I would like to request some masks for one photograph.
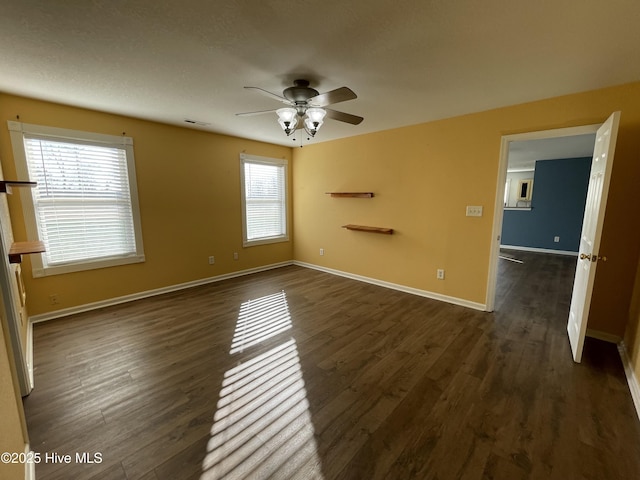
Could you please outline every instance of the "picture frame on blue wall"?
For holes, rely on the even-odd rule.
[[[518,189],[517,194],[517,201],[531,201],[533,184],[533,179],[524,179],[519,181]]]

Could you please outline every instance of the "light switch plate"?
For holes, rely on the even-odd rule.
[[[482,215],[483,207],[481,206],[467,206],[466,209],[466,216],[481,217]]]

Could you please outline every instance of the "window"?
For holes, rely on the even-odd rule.
[[[139,262],[144,261],[137,195],[132,138],[97,134],[13,122],[9,123],[19,178],[38,182],[36,187],[25,193],[25,217],[29,238],[43,240],[47,252],[32,258],[34,277]]]
[[[248,246],[267,243],[288,241],[287,216],[287,160],[266,158],[241,154],[241,178],[243,217],[243,245]]]

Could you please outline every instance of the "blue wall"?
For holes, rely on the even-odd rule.
[[[579,248],[579,244],[591,164],[591,158],[577,158],[575,159],[547,160],[536,162],[533,187],[532,209],[528,211],[504,210],[501,244],[506,245],[577,252]],[[560,237],[559,244],[552,241],[556,235]]]

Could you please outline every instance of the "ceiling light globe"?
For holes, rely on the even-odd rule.
[[[315,107],[311,107],[306,110],[306,114],[313,124],[318,124],[318,126],[322,123],[324,118],[326,114],[326,110],[319,108]]]
[[[286,134],[288,136],[294,132],[298,122],[296,109],[292,108],[281,108],[276,111],[278,117],[278,122],[283,130]]]
[[[286,122],[292,122],[296,119],[297,113],[295,109],[293,108],[281,108],[277,110],[276,111],[277,116],[278,114],[279,121]]]

